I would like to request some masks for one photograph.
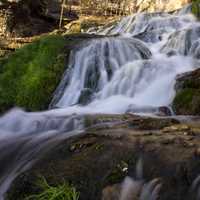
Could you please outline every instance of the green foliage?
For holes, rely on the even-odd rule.
[[[49,185],[44,177],[40,177],[38,181],[37,186],[40,188],[41,192],[41,193],[33,195],[30,196],[25,199],[28,200],[78,200],[79,198],[79,194],[74,187],[69,185],[70,184],[63,183],[62,185],[54,186],[56,187],[52,186]]]
[[[185,106],[189,106],[189,105],[192,100],[194,93],[193,89],[186,89],[184,90],[180,92],[179,91],[174,101],[177,105],[178,104]]]
[[[46,108],[51,100],[52,94],[56,87],[59,82],[64,70],[64,62],[65,56],[63,50],[65,44],[63,36],[46,36],[36,41],[31,44],[27,45],[22,48],[17,50],[14,54],[10,55],[6,60],[0,62],[0,111],[4,111],[9,108],[14,106],[18,106],[23,107],[31,111],[41,110]]]
[[[192,0],[192,13],[198,18],[200,18],[200,0]]]
[[[2,4],[9,2],[6,0],[0,0],[0,3],[4,3]]]
[[[176,96],[173,102],[173,107],[177,113],[177,114],[181,113],[188,114],[196,115],[200,114],[200,91],[197,89],[190,88],[186,88],[176,94]]]

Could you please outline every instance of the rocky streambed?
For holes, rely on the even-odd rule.
[[[163,118],[141,117],[130,114],[124,115],[98,115],[85,117],[85,123],[88,127],[84,134],[72,138],[62,142],[51,150],[33,166],[33,168],[22,174],[15,180],[7,195],[7,199],[23,199],[31,194],[37,194],[40,190],[36,184],[39,176],[45,177],[48,183],[55,186],[65,181],[73,184],[80,193],[80,199],[85,200],[94,200],[102,199],[106,200],[119,199],[120,189],[120,185],[114,185],[121,183],[127,175],[136,179],[136,167],[138,160],[142,160],[143,166],[140,166],[142,173],[142,177],[143,181],[149,181],[156,178],[160,178],[162,185],[159,195],[159,199],[165,200],[194,199],[189,192],[193,182],[197,178],[200,173],[200,120],[198,117],[194,118],[185,117],[171,118]]]

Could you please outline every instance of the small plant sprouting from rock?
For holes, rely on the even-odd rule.
[[[77,192],[75,188],[67,183],[64,183],[60,185],[54,186],[50,186],[47,181],[44,177],[40,177],[37,183],[37,184],[41,191],[39,194],[32,195],[26,198],[26,200],[78,200],[79,198],[79,192]]]

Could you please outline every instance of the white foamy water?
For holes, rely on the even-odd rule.
[[[91,43],[75,52],[72,53],[70,65],[54,96],[51,107],[55,107],[66,108],[67,112],[75,111],[81,113],[123,113],[127,111],[130,106],[138,108],[145,107],[156,107],[167,106],[169,107],[175,95],[174,87],[176,75],[193,70],[198,66],[198,62],[195,58],[199,57],[199,45],[198,36],[199,24],[191,14],[180,14],[172,15],[164,13],[140,14],[133,16],[123,18],[110,32],[104,33],[108,28],[99,30],[98,34],[115,34],[120,33],[120,36],[116,36],[100,39],[94,39]],[[192,54],[192,49],[195,49],[196,54]]]
[[[119,68],[128,62],[141,59],[147,59],[151,57],[151,53],[144,43],[136,39],[126,38],[106,38],[102,39],[92,40],[90,44],[82,49],[72,53],[70,60],[70,65],[66,77],[62,80],[58,89],[58,93],[61,93],[62,96],[59,100],[57,104],[58,107],[64,107],[79,103],[78,102],[82,92],[84,92],[84,89],[91,93],[97,92],[101,90],[108,84],[112,77]],[[65,85],[67,80],[70,84],[65,88],[62,86]],[[55,100],[57,97],[55,95]],[[70,77],[68,77],[70,73]]]

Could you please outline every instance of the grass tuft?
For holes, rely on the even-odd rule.
[[[41,193],[33,195],[30,196],[25,199],[28,200],[78,200],[79,198],[79,194],[74,187],[69,185],[70,184],[64,183],[61,185],[55,186],[51,186],[49,185],[44,177],[40,177],[37,183],[37,186],[40,188],[41,192]]]

